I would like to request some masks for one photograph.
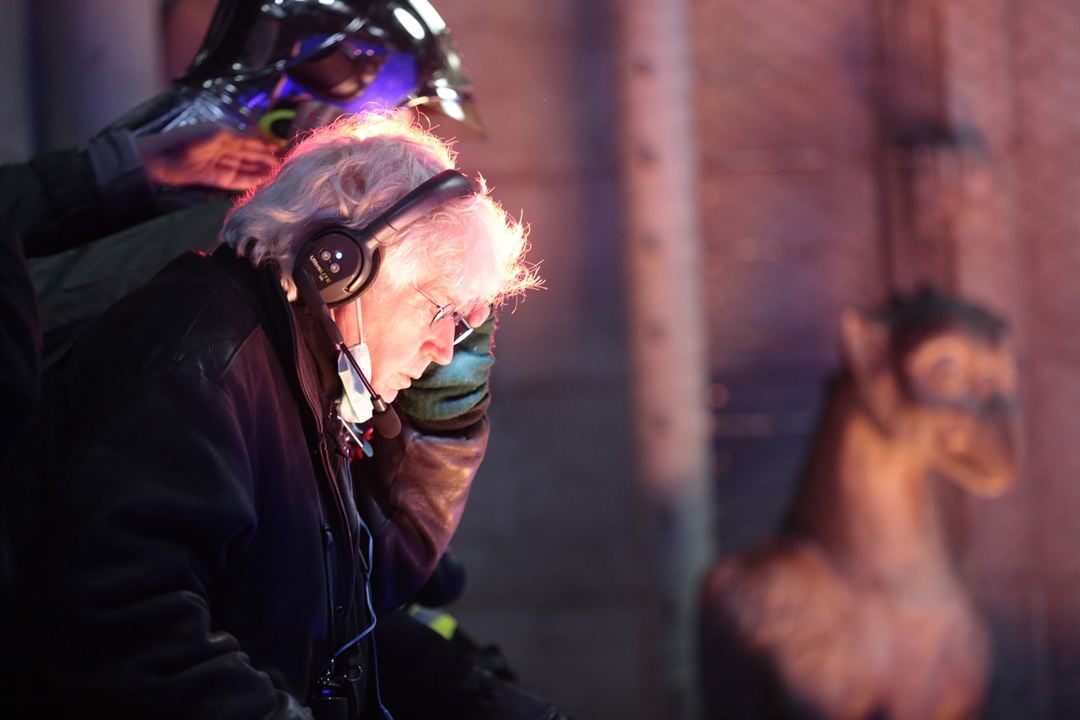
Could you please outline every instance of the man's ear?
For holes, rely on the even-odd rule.
[[[841,333],[844,356],[853,379],[855,390],[870,414],[884,432],[889,433],[899,405],[899,390],[890,361],[889,330],[883,323],[856,309],[848,308],[843,311],[841,318]]]

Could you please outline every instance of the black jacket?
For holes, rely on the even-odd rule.
[[[63,151],[44,154],[27,163],[0,166],[0,649],[0,716],[11,703],[11,688],[19,685],[15,677],[24,664],[13,652],[12,558],[8,532],[10,512],[20,512],[21,505],[13,502],[6,464],[11,450],[25,444],[25,434],[39,405],[42,337],[34,289],[25,258],[55,253],[101,237],[106,233],[140,220],[153,210],[147,182],[130,137],[108,132],[82,152]]]
[[[32,437],[38,483],[20,534],[19,597],[28,644],[41,671],[37,697],[83,712],[107,710],[122,716],[195,718],[309,717],[306,706],[325,688],[320,679],[347,671],[361,690],[372,687],[373,649],[368,635],[330,662],[336,652],[366,630],[376,614],[405,602],[431,572],[454,531],[487,440],[486,420],[450,437],[422,434],[410,427],[357,467],[354,488],[328,402],[339,392],[326,362],[332,349],[285,298],[272,265],[257,270],[225,250],[210,256],[186,255],[105,314],[46,378],[41,420]],[[377,707],[375,691],[367,692],[365,718]]]
[[[146,218],[153,208],[148,184],[133,147],[124,145],[125,137],[110,132],[91,144],[86,151],[65,150],[45,153],[26,163],[0,165],[0,370],[0,463],[28,426],[39,397],[41,336],[34,291],[25,260],[77,247]]]

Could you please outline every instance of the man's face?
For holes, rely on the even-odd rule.
[[[436,283],[422,282],[417,284],[418,289],[408,285],[397,290],[379,278],[359,300],[363,327],[363,338],[369,348],[372,364],[372,384],[378,394],[388,403],[393,401],[400,392],[421,376],[430,363],[448,364],[453,357],[455,322],[452,313],[447,313],[437,322],[432,322],[441,304],[450,303],[455,305],[473,327],[483,323],[488,314],[487,306],[440,289]],[[354,309],[351,304],[335,310],[335,317],[347,344],[351,346],[361,340],[354,319]]]

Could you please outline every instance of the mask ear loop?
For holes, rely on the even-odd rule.
[[[355,351],[364,344],[364,335],[362,314],[360,306],[361,301],[359,297],[352,302],[358,337],[358,342],[348,347],[342,342],[342,351],[347,353],[356,363],[359,363],[359,358]]]
[[[354,302],[354,310],[359,339],[359,344],[364,344],[364,335],[363,322],[361,308],[361,299],[358,297]]]

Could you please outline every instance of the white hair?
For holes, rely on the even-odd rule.
[[[290,151],[277,170],[239,199],[226,218],[220,239],[256,265],[272,261],[280,267],[282,285],[291,300],[297,299],[292,274],[296,253],[305,240],[319,230],[334,224],[359,230],[415,187],[445,169],[454,168],[455,155],[447,145],[415,123],[406,112],[347,116],[331,125],[313,131]],[[493,200],[482,177],[477,179],[478,193],[448,202],[410,225],[382,248],[380,279],[400,288],[409,283],[430,282],[446,288],[467,288],[473,299],[495,305],[540,283],[533,267],[524,262],[528,231]]]

